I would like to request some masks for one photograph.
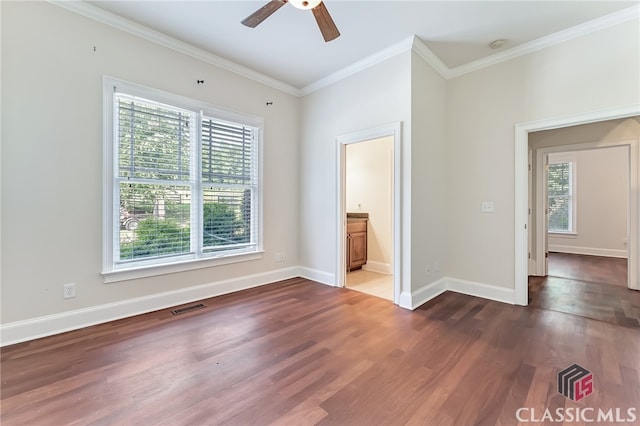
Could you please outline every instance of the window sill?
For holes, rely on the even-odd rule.
[[[263,251],[255,251],[250,253],[230,254],[213,258],[190,260],[170,264],[154,265],[125,269],[103,272],[102,273],[105,283],[110,283],[130,280],[174,273],[225,265],[255,260],[263,258]]]
[[[549,230],[548,235],[555,237],[563,237],[574,238],[578,236],[577,232],[570,231],[566,232],[560,231],[550,231]]]

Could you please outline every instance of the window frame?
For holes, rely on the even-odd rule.
[[[264,120],[260,117],[227,109],[201,101],[107,76],[103,76],[103,216],[102,221],[103,245],[102,273],[105,283],[146,277],[260,259],[263,255],[263,139]],[[117,262],[116,249],[119,245],[120,216],[119,211],[119,192],[116,186],[118,169],[118,156],[115,150],[117,143],[114,138],[117,133],[115,115],[118,107],[115,98],[115,93],[122,93],[194,112],[197,118],[195,129],[195,142],[190,151],[196,154],[192,159],[192,175],[190,179],[192,194],[191,236],[193,249],[191,253],[121,263]],[[204,185],[201,172],[201,152],[202,146],[201,123],[202,117],[243,125],[254,129],[255,145],[256,184],[252,212],[255,222],[255,248],[248,250],[224,250],[206,253],[202,251],[201,243],[194,246],[194,233],[200,234],[196,239],[202,239],[202,204],[201,197]]]
[[[577,156],[573,153],[550,153],[548,156],[548,165],[568,163],[570,172],[569,181],[569,211],[568,215],[569,225],[569,230],[553,230],[549,228],[549,214],[547,214],[547,230],[549,234],[555,235],[576,236],[577,234],[577,173],[578,165]],[[547,168],[546,179],[546,186],[547,210],[549,207],[548,174],[548,170]]]

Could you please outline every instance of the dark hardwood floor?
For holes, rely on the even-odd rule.
[[[555,253],[550,253],[548,273],[548,277],[529,277],[529,294],[531,306],[572,314],[633,328],[640,329],[640,291],[627,289],[627,259]]]
[[[165,310],[3,348],[0,421],[3,426],[16,425],[494,425],[516,425],[516,409],[531,406],[541,416],[544,409],[587,407],[625,410],[637,407],[640,400],[640,332],[632,328],[533,306],[519,307],[448,292],[411,312],[382,299],[346,289],[337,289],[303,279],[294,279],[202,301],[207,307],[175,317]],[[557,393],[556,373],[576,362],[593,372],[594,393],[576,403]]]
[[[627,288],[627,259],[621,258],[604,257],[552,252],[549,254],[548,271],[548,275],[550,276],[604,284],[616,285]]]

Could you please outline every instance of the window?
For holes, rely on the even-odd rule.
[[[548,216],[548,231],[554,233],[576,233],[575,175],[576,171],[576,163],[575,159],[570,158],[565,155],[550,154],[547,178]]]
[[[258,118],[227,111],[189,99],[111,79],[105,77],[105,158],[105,241],[104,274],[109,275],[119,271],[146,270],[142,275],[121,274],[123,279],[167,272],[161,267],[172,266],[172,271],[242,260],[260,252],[260,159],[259,152],[262,123]]]

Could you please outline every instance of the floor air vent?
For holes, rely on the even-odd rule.
[[[175,315],[183,314],[189,312],[206,307],[204,304],[200,303],[200,304],[191,305],[189,306],[177,309],[171,311],[172,314]]]

